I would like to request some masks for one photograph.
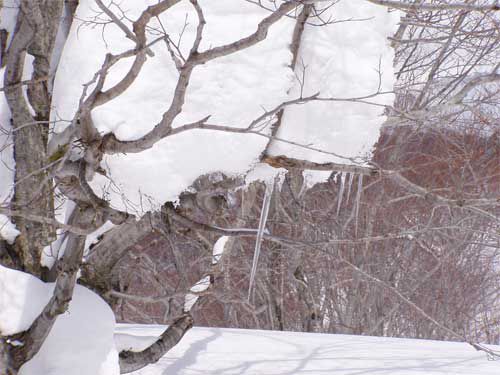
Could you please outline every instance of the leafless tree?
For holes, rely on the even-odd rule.
[[[13,337],[0,339],[0,372],[13,375],[38,352],[58,316],[65,312],[71,299],[82,260],[86,236],[109,221],[116,225],[92,248],[82,281],[119,306],[133,299],[164,304],[167,312],[176,310],[175,297],[184,295],[197,279],[189,269],[226,284],[247,273],[243,268],[232,269],[230,256],[209,267],[207,250],[218,235],[235,237],[227,246],[245,251],[244,241],[254,239],[256,231],[236,230],[261,200],[262,188],[251,187],[235,210],[233,195],[243,181],[224,179],[223,183],[201,180],[199,189],[182,195],[179,208],[167,203],[158,212],[148,212],[138,220],[129,213],[112,208],[107,200],[95,193],[88,183],[93,175],[105,173],[100,165],[104,156],[125,153],[141,153],[167,137],[196,129],[258,135],[271,142],[287,142],[275,136],[285,107],[310,101],[366,101],[380,92],[361,98],[330,98],[315,94],[284,102],[255,119],[245,129],[212,124],[208,118],[173,128],[173,122],[182,113],[192,73],[202,65],[243,50],[266,40],[268,29],[285,18],[295,18],[296,25],[290,44],[292,55],[291,67],[296,68],[296,57],[304,25],[314,19],[316,26],[330,22],[321,18],[321,10],[329,2],[319,1],[250,2],[269,10],[252,34],[227,44],[200,50],[206,24],[203,9],[197,0],[188,0],[197,15],[196,35],[187,56],[180,54],[176,45],[164,31],[149,39],[149,22],[183,1],[163,0],[147,8],[131,23],[104,2],[95,0],[103,20],[116,24],[135,45],[129,50],[105,56],[101,67],[82,91],[78,109],[63,132],[51,134],[52,88],[60,53],[54,49],[58,32],[67,37],[77,1],[21,0],[13,35],[0,32],[1,64],[5,68],[3,92],[10,108],[15,169],[14,194],[11,201],[1,205],[0,212],[12,218],[21,233],[12,245],[0,239],[0,262],[56,284],[53,297],[29,329],[14,336],[23,346],[7,344]],[[296,296],[294,304],[301,306],[300,325],[294,323],[293,329],[316,330],[341,320],[342,329],[332,328],[327,331],[365,333],[368,326],[372,333],[387,334],[389,329],[415,332],[414,336],[428,336],[429,326],[418,320],[430,321],[443,338],[470,338],[461,326],[448,327],[443,321],[451,315],[435,308],[428,295],[420,293],[420,284],[451,281],[437,276],[446,272],[466,272],[476,284],[469,296],[473,295],[478,306],[488,302],[495,291],[482,287],[489,284],[477,274],[478,265],[492,267],[497,253],[490,245],[491,253],[485,259],[484,244],[499,241],[493,234],[498,226],[498,191],[491,188],[489,177],[480,176],[472,169],[458,181],[469,181],[469,175],[483,182],[472,187],[421,182],[410,165],[378,162],[368,167],[330,163],[322,164],[267,154],[267,147],[261,155],[261,162],[291,170],[287,179],[292,199],[281,201],[279,194],[274,194],[271,215],[273,230],[263,236],[274,250],[265,261],[269,266],[259,270],[268,274],[258,278],[254,303],[237,301],[261,325],[260,313],[268,312],[268,328],[287,329],[287,290]],[[396,105],[387,109],[387,126],[429,127],[463,129],[463,124],[484,124],[493,143],[498,138],[498,86],[498,4],[493,2],[407,1],[367,1],[408,12],[393,42],[398,51],[399,82]],[[173,98],[160,120],[147,134],[133,141],[121,141],[112,134],[101,135],[93,122],[92,111],[124,94],[137,79],[155,43],[164,43],[178,71]],[[122,276],[110,272],[125,256],[134,257],[131,248],[151,237],[153,232],[172,243],[170,260],[183,245],[194,253],[190,264],[179,258],[173,267],[182,267],[162,296],[138,297],[127,289]],[[309,214],[304,213],[309,204],[301,201],[301,171],[311,169],[357,174],[351,197],[355,202],[333,233]],[[122,373],[132,372],[155,361],[178,342],[194,322],[189,311],[178,311],[178,316],[156,342],[142,352],[122,352],[119,359]],[[426,202],[405,225],[376,224],[379,204],[395,204],[395,209],[406,199]],[[65,231],[67,242],[65,253],[50,270],[42,268],[40,258],[44,247],[54,242],[58,231]],[[127,73],[106,90],[110,69],[127,57],[134,60]],[[76,207],[67,223],[56,221],[55,207],[60,198],[74,202]],[[311,267],[324,259],[335,264],[336,274],[324,279],[312,277]],[[372,265],[377,250],[389,237],[392,242],[384,258],[396,257],[400,263],[383,262],[378,268]],[[468,322],[487,323],[498,318],[496,311],[480,308]],[[134,260],[170,277],[172,266],[159,264],[144,256]],[[417,265],[427,272],[414,280],[400,276],[413,267],[417,273]],[[343,284],[358,291],[350,302],[339,288]],[[384,190],[387,183],[408,195],[392,197]],[[23,82],[23,68],[33,57],[33,74]],[[292,225],[298,215],[309,224],[300,231]],[[361,200],[373,188],[376,204]],[[272,130],[269,134],[257,129],[267,119]],[[320,214],[334,217],[340,203]],[[400,308],[412,311],[399,320],[394,318]],[[434,237],[430,233],[439,225],[449,226]],[[460,300],[452,306],[470,314]],[[231,301],[234,292],[227,289],[221,295]],[[384,299],[392,300],[392,310],[384,310]],[[233,308],[223,313],[240,321]],[[201,301],[208,305],[214,286]],[[460,298],[450,290],[444,299]],[[473,232],[461,230],[472,221]],[[315,250],[314,263],[308,252]],[[418,252],[418,263],[410,254]],[[371,294],[375,288],[385,292]],[[193,232],[198,243],[193,247]],[[411,322],[405,317],[416,314]]]

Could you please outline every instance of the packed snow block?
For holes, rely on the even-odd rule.
[[[86,375],[90,374],[105,375],[112,375],[119,374],[118,359],[118,354],[114,346],[113,335],[115,324],[114,314],[106,303],[97,295],[84,287],[76,285],[73,297],[67,312],[59,316],[42,347],[34,358],[21,367],[19,375]],[[0,334],[5,335],[10,335],[27,329],[42,310],[50,298],[55,284],[51,283],[47,284],[28,274],[0,266]]]

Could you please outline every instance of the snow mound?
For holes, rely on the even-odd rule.
[[[485,353],[475,351],[472,347],[465,343],[359,336],[284,332],[231,329],[203,328],[195,327],[186,333],[182,341],[157,363],[132,373],[138,375],[163,375],[167,374],[186,375],[291,375],[343,375],[366,374],[389,375],[498,375],[500,367],[500,362],[487,360]],[[160,326],[118,325],[115,340],[119,349],[133,348],[137,350],[147,347],[165,328]]]
[[[37,355],[20,369],[19,375],[119,375],[118,354],[113,343],[113,332],[115,325],[115,319],[113,313],[107,304],[98,296],[84,287],[77,285],[68,311],[57,319],[45,342]],[[27,329],[49,300],[52,295],[54,283],[46,284],[28,274],[0,266],[0,334],[9,335]]]

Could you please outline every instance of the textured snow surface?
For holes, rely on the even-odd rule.
[[[186,333],[181,342],[156,364],[133,373],[139,375],[193,375],[197,374],[212,375],[350,375],[372,374],[389,375],[497,375],[500,370],[500,361],[488,361],[485,354],[475,351],[469,344],[423,340],[397,339],[359,336],[281,332],[195,327]],[[115,338],[118,349],[142,348],[150,344],[163,328],[158,326],[118,325]]]
[[[108,305],[98,296],[84,287],[77,285],[68,311],[58,318],[38,354],[21,368],[19,375],[86,375],[90,374],[105,375],[119,375],[118,360],[118,354],[114,346],[113,337],[113,332],[115,325],[114,315]],[[0,266],[0,334],[7,335],[16,333],[27,329],[49,300],[52,295],[54,284],[46,284],[28,274]]]
[[[341,1],[324,14],[324,19],[330,18],[337,22],[325,27],[306,25],[303,34],[296,67],[296,75],[301,79],[296,81],[290,93],[291,98],[297,98],[302,90],[305,97],[318,93],[324,98],[346,99],[363,97],[381,91],[391,91],[393,87],[393,51],[387,41],[387,37],[395,32],[395,26],[399,20],[399,12],[388,13],[386,9],[361,0]],[[381,106],[343,101],[319,101],[297,106],[287,107],[283,117],[283,124],[278,132],[278,137],[314,147],[346,157],[354,157],[368,155],[379,134],[379,127],[384,119]],[[283,154],[297,158],[321,162],[338,162],[350,163],[349,160],[275,141],[270,153],[277,155]],[[372,103],[391,105],[394,99],[394,94],[386,94],[364,100]]]
[[[169,200],[174,201],[200,174],[222,171],[229,175],[244,174],[253,168],[268,140],[258,136],[200,130],[187,132],[166,138],[147,151],[137,154],[107,156],[103,163],[110,177],[97,176],[92,185],[98,195],[106,191],[114,206],[140,212]],[[210,114],[210,124],[245,128],[255,118],[284,101],[298,97],[298,76],[290,69],[291,53],[289,49],[294,23],[292,19],[286,18],[271,27],[267,40],[244,51],[212,61],[195,69],[188,89],[185,106],[175,122],[177,126],[199,120]],[[302,61],[306,66],[305,95],[321,90],[322,96],[362,96],[376,91],[378,84],[378,66],[384,71],[382,89],[391,89],[393,84],[392,53],[385,38],[392,33],[397,21],[395,14],[361,0],[340,1],[334,8],[335,19],[370,18],[365,22],[340,22],[324,27],[306,27],[298,68],[300,72]],[[381,108],[368,105],[329,102],[303,105],[287,109],[281,136],[347,156],[366,154],[376,139],[382,121]],[[148,59],[138,78],[125,94],[93,111],[94,122],[102,133],[113,132],[121,140],[137,139],[152,129],[169,105],[178,74],[163,42],[152,46],[155,56]],[[77,10],[77,15],[62,55],[54,90],[55,119],[69,120],[73,117],[84,83],[89,81],[102,64],[106,52],[119,53],[134,46],[124,35],[122,31],[113,25],[103,28],[86,26],[80,21],[92,18],[97,7],[91,0],[82,0]],[[267,11],[241,0],[201,0],[207,22],[201,49],[229,43],[254,32],[259,21],[268,15]],[[173,40],[177,40],[187,18],[188,23],[181,40],[181,50],[186,54],[194,37],[197,18],[189,2],[181,2],[161,16],[162,24]],[[289,145],[276,143],[272,152],[297,157],[309,157],[314,160],[346,160],[299,149]],[[135,19],[148,1],[143,0],[125,1],[119,3],[130,19]],[[119,81],[133,61],[128,59],[113,67],[108,77],[106,88]],[[390,103],[393,96],[387,95],[378,102]],[[154,19],[150,26],[161,27]],[[65,126],[62,122],[56,129],[60,130]]]

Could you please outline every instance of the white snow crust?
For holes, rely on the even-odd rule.
[[[285,101],[298,98],[302,70],[305,66],[304,96],[319,92],[321,96],[343,98],[371,94],[380,86],[382,90],[391,90],[393,85],[392,52],[385,38],[394,31],[399,15],[361,0],[342,0],[333,8],[335,20],[363,18],[368,21],[341,22],[323,27],[306,26],[296,72],[290,70],[291,54],[289,49],[294,25],[293,19],[285,18],[272,27],[266,40],[249,49],[208,63],[197,68],[193,74],[182,113],[175,121],[174,127],[199,120],[209,115],[212,124],[244,128],[255,118]],[[282,180],[284,170],[276,170],[267,165],[255,165],[268,140],[258,136],[199,130],[182,133],[162,140],[149,150],[136,154],[106,156],[102,166],[108,171],[108,177],[98,176],[91,182],[95,192],[109,199],[114,207],[141,213],[167,201],[174,201],[199,175],[217,171],[232,175],[246,175],[247,184],[257,179],[273,185],[278,175]],[[286,374],[306,371],[310,374],[331,373],[331,366],[343,361],[327,360],[330,352],[347,354],[340,339],[331,336],[266,333],[236,330],[200,329],[196,328],[166,357],[157,364],[139,372],[140,374],[191,373]],[[39,353],[21,368],[20,375],[114,375],[119,373],[117,353],[113,342],[114,316],[108,305],[91,291],[77,284],[68,312],[59,317]],[[367,155],[378,134],[383,119],[381,107],[349,102],[320,102],[287,107],[278,137],[326,150],[322,153],[280,142],[273,142],[271,153],[318,161],[353,162],[350,158]],[[52,120],[61,120],[54,129],[60,132],[74,116],[84,83],[88,82],[99,69],[107,52],[119,53],[134,47],[119,28],[109,23],[104,29],[86,24],[98,8],[93,0],[81,0],[61,58],[54,85]],[[102,134],[113,132],[121,141],[138,139],[153,128],[169,105],[178,74],[164,44],[159,43],[151,47],[156,57],[149,58],[136,82],[120,97],[93,111],[93,121]],[[52,296],[54,284],[46,284],[27,274],[0,266],[0,334],[7,335],[27,329]],[[231,42],[254,32],[258,23],[270,13],[243,0],[200,0],[207,21],[201,50]],[[11,198],[14,178],[10,116],[4,95],[0,95],[0,203],[7,204]],[[161,16],[161,22],[173,40],[178,38],[187,22],[180,45],[182,52],[187,54],[195,34],[197,19],[193,8],[185,0]],[[157,0],[124,0],[119,3],[129,19],[136,19],[147,5],[155,4]],[[4,0],[5,4],[14,4],[13,9],[3,8],[0,16],[2,28],[13,30],[18,1]],[[111,69],[105,88],[109,88],[127,72],[132,60],[127,58]],[[61,237],[43,256],[43,263],[50,266],[65,249]],[[0,215],[0,235],[12,243],[18,232],[7,218]],[[190,308],[197,298],[195,294],[209,287],[209,278],[203,278],[186,297],[186,307]],[[160,327],[128,327],[128,331],[148,336],[160,333]],[[326,178],[326,172],[308,172],[307,185]],[[67,205],[56,214],[59,220],[66,221],[73,206]],[[222,237],[214,248],[214,259],[220,256],[227,238]],[[392,94],[370,99],[379,104],[392,103]],[[30,77],[31,59],[26,60],[24,78]],[[128,336],[118,336],[135,344],[143,340]],[[88,245],[107,227],[89,237]],[[477,355],[470,360],[478,366],[482,364]],[[346,340],[352,344],[367,345],[352,338]],[[410,368],[424,362],[408,361]],[[375,366],[373,359],[366,359],[367,366]],[[161,28],[154,19],[149,26]],[[0,70],[0,85],[3,86],[3,70]],[[378,67],[384,72],[379,83]],[[406,352],[394,358],[405,360]],[[158,36],[153,34],[148,36],[150,41]]]

